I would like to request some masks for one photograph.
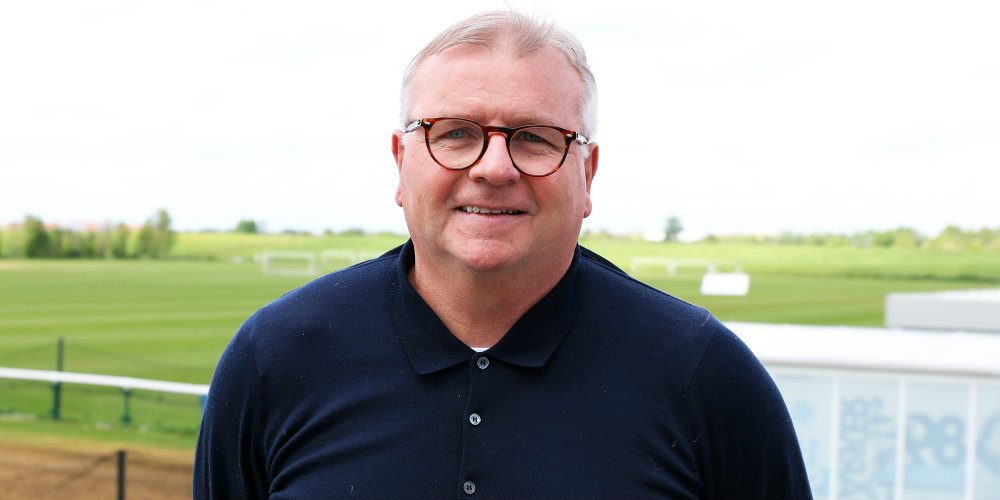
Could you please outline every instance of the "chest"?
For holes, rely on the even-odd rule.
[[[681,401],[640,388],[625,371],[593,366],[585,371],[552,363],[541,369],[524,369],[478,354],[462,365],[425,376],[409,370],[372,370],[349,378],[331,377],[300,386],[273,403],[265,435],[272,496],[279,497],[440,497],[479,498],[697,497],[700,485],[695,435],[689,427]]]

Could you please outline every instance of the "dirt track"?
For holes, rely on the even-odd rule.
[[[117,499],[117,449],[108,445],[99,445],[86,448],[79,445],[66,446],[0,443],[0,499]],[[191,499],[191,472],[194,454],[180,451],[126,448],[125,498]]]

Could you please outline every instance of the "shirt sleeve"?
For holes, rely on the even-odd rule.
[[[264,498],[268,497],[268,483],[263,450],[260,439],[263,398],[261,387],[261,375],[252,345],[253,316],[234,337],[223,353],[213,376],[206,402],[196,450],[193,479],[193,499],[221,499]]]
[[[705,498],[780,499],[811,499],[811,493],[799,445],[790,416],[781,395],[771,377],[745,344],[723,325],[718,324],[715,333],[707,346],[701,363],[694,376],[691,393],[702,435],[702,464],[705,480]]]

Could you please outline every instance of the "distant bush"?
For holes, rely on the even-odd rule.
[[[170,228],[171,220],[166,211],[161,209],[143,225],[138,234],[133,236],[131,229],[124,223],[113,225],[108,223],[96,230],[75,230],[54,226],[48,226],[37,216],[28,215],[20,226],[10,226],[4,232],[4,257],[23,258],[107,258],[120,259],[140,257],[159,258],[167,256],[178,235]]]
[[[257,224],[254,220],[250,219],[242,219],[237,225],[234,232],[240,233],[255,234],[259,233],[259,229]]]
[[[171,219],[165,209],[160,209],[153,218],[147,220],[139,232],[136,252],[136,256],[156,258],[165,257],[176,240],[176,232],[171,229]]]

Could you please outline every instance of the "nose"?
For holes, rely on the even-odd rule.
[[[500,133],[491,133],[488,139],[487,149],[483,156],[478,163],[469,169],[470,178],[475,181],[488,183],[499,186],[515,182],[519,179],[520,173],[514,166],[509,154],[506,144],[506,137]]]

